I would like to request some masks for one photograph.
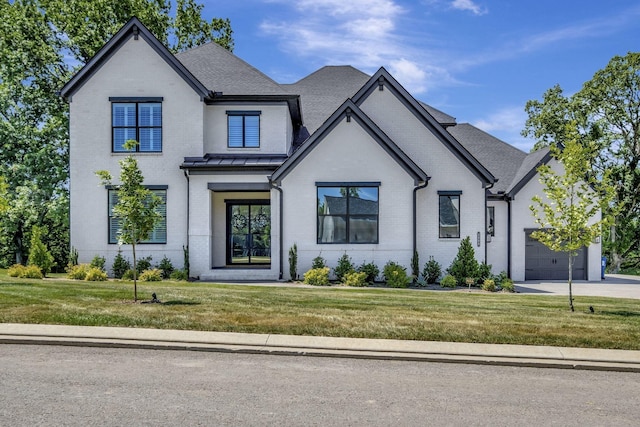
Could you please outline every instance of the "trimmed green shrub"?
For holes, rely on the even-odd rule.
[[[363,287],[367,285],[367,280],[366,282],[367,274],[364,272],[359,272],[351,271],[353,272],[346,273],[344,277],[344,284],[348,286],[357,287]]]
[[[411,282],[411,278],[406,274],[406,268],[392,261],[390,261],[384,266],[383,273],[386,282],[388,286],[396,288],[404,288],[408,287]]]
[[[171,273],[170,278],[171,280],[180,281],[186,281],[188,280],[188,276],[186,271],[184,270],[175,270]]]
[[[136,265],[136,269],[138,273],[139,277],[143,271],[152,269],[151,260],[152,262],[152,256],[147,256],[149,257],[144,257],[137,260]]]
[[[124,272],[121,278],[124,280],[133,280],[134,278],[134,270],[130,268]],[[139,276],[138,277],[139,279]]]
[[[14,277],[17,278],[22,277],[26,268],[24,265],[20,264],[15,264],[10,267],[9,268],[7,272],[10,277]]]
[[[320,256],[315,257],[312,262],[312,269],[315,269],[322,268],[326,267],[326,263],[325,259],[322,256],[318,255]]]
[[[93,268],[97,268],[101,270],[105,271],[105,266],[106,260],[105,258],[98,255],[95,255],[91,262],[89,266]]]
[[[90,281],[105,281],[107,280],[107,276],[106,272],[102,269],[97,267],[90,267],[86,274],[85,280]]]
[[[131,266],[128,260],[123,257],[120,249],[114,259],[112,267],[113,276],[118,279],[122,279],[124,275],[127,271],[131,269]]]
[[[145,270],[140,274],[139,279],[141,281],[145,282],[158,281],[162,281],[162,274],[161,270],[157,269],[153,268],[155,269],[149,269]]]
[[[478,265],[477,275],[478,283],[482,284],[487,279],[488,279],[492,278],[492,274],[491,271],[492,265],[486,264],[486,262],[482,262],[482,263]]]
[[[339,282],[344,282],[344,276],[348,273],[354,272],[355,270],[351,259],[345,252],[340,258],[337,265],[334,269],[334,273],[336,277]]]
[[[298,277],[297,270],[298,259],[297,248],[297,244],[294,243],[292,247],[289,250],[289,254],[288,258],[289,262],[289,268],[290,280],[293,281],[297,280],[297,275]]]
[[[442,273],[441,265],[435,260],[433,256],[430,256],[428,261],[425,264],[423,269],[422,274],[427,284],[433,284],[437,282],[440,277]]]
[[[419,256],[418,252],[414,250],[413,255],[411,261],[411,266],[412,276],[413,280],[417,280],[420,274],[419,269]]]
[[[89,264],[80,264],[69,267],[68,270],[67,277],[74,280],[85,280],[85,279],[90,268]]]
[[[54,264],[54,258],[46,246],[41,240],[42,230],[39,226],[32,227],[30,246],[28,261],[28,266],[37,266],[41,272],[44,277],[50,272]]]
[[[469,235],[463,239],[459,247],[457,255],[451,265],[447,270],[447,273],[455,277],[458,284],[463,285],[465,284],[467,278],[478,278],[478,263],[475,258],[475,254]]]
[[[44,276],[40,268],[36,265],[30,265],[24,268],[24,270],[19,277],[21,278],[42,279]]]
[[[485,291],[494,292],[496,291],[495,281],[492,279],[485,279],[482,285],[482,289]]]
[[[174,268],[170,259],[168,259],[166,255],[165,255],[158,265],[158,269],[160,269],[162,274],[162,278],[165,279],[169,278],[174,270]]]
[[[379,268],[372,262],[368,263],[364,263],[359,266],[357,271],[362,272],[366,274],[366,282],[370,284],[374,283],[380,272]]]
[[[500,285],[502,289],[503,290],[509,292],[515,292],[515,286],[513,280],[509,278],[507,278],[503,280]]]
[[[77,265],[78,263],[78,259],[79,255],[77,250],[75,247],[71,247],[68,260],[68,265],[72,265],[70,266]]]
[[[457,282],[456,278],[451,275],[446,275],[440,282],[441,287],[455,288],[457,286]]]
[[[304,283],[307,284],[317,286],[325,286],[329,285],[329,273],[330,269],[327,267],[322,267],[320,268],[314,268],[304,273]]]

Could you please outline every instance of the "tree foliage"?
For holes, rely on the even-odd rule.
[[[68,228],[68,105],[56,94],[78,69],[82,66],[133,16],[137,16],[159,40],[175,52],[210,41],[217,42],[229,50],[233,48],[232,32],[229,20],[216,18],[206,22],[201,16],[203,6],[192,0],[177,0],[174,8],[171,0],[15,0],[0,2],[0,120],[0,173],[7,187],[0,209],[6,209],[0,220],[0,264],[24,263],[29,249],[30,231],[34,225],[45,226],[50,232],[42,237],[44,242],[51,250],[59,266],[65,266],[69,247]]]
[[[134,300],[137,300],[137,272],[136,245],[142,241],[148,239],[156,224],[161,220],[161,216],[157,209],[163,203],[161,199],[143,185],[144,177],[138,166],[137,161],[133,155],[130,155],[119,161],[121,167],[120,178],[120,184],[113,186],[117,193],[117,202],[113,208],[113,216],[119,220],[118,241],[119,245],[130,244],[132,248],[134,279]],[[103,185],[112,185],[112,176],[107,170],[101,170],[96,173]],[[129,150],[135,147],[136,141],[130,141],[125,142],[125,148]]]
[[[598,151],[595,141],[580,141],[580,135],[575,126],[570,125],[566,127],[563,147],[553,144],[550,148],[552,156],[560,163],[562,171],[557,171],[548,164],[541,165],[538,170],[546,199],[536,195],[530,208],[540,229],[530,235],[552,250],[569,253],[568,269],[569,273],[569,293],[570,309],[574,310],[572,294],[572,274],[574,258],[580,248],[587,246],[601,233],[602,228],[610,225],[611,217],[609,207],[615,196],[614,188],[609,182],[609,171],[600,176],[594,174],[592,165],[596,158]]]
[[[590,167],[593,174],[602,176],[606,173],[616,191],[615,203],[616,211],[615,222],[611,228],[604,231],[605,240],[604,249],[613,263],[613,267],[616,272],[624,260],[640,263],[640,194],[637,190],[640,186],[640,53],[630,53],[612,58],[605,68],[596,72],[592,79],[584,84],[581,90],[572,96],[565,96],[559,86],[549,89],[544,95],[542,101],[533,100],[527,103],[526,110],[529,116],[523,135],[537,138],[536,149],[557,143],[564,144],[567,136],[566,126],[571,123],[579,134],[581,144],[591,146],[598,152]]]

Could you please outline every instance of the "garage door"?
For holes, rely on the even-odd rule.
[[[568,280],[568,269],[569,257],[567,253],[563,252],[556,252],[551,250],[541,243],[531,237],[532,230],[526,232],[525,265],[525,280]],[[586,280],[587,254],[586,248],[582,248],[574,259],[573,274],[573,280]]]

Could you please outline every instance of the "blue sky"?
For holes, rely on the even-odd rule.
[[[371,75],[382,65],[417,98],[457,118],[459,123],[468,122],[528,152],[534,142],[519,135],[527,118],[523,108],[529,99],[540,99],[546,90],[559,83],[567,95],[574,93],[614,56],[637,50],[640,40],[640,1],[618,0],[277,0],[204,0],[203,17],[229,17],[234,31],[235,54],[280,83],[293,83],[325,65],[351,65]]]

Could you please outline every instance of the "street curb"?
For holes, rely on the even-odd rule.
[[[256,334],[125,328],[12,324],[0,324],[0,344],[58,345],[96,347],[202,351],[301,356],[352,358],[387,360],[420,361],[510,366],[629,372],[640,372],[640,351],[573,348],[563,347],[492,344],[459,343],[373,339]]]

